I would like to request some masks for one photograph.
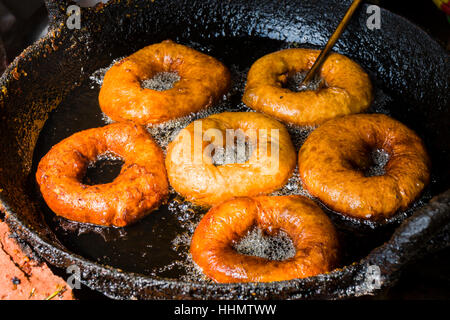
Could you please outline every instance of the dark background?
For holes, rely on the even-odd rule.
[[[26,47],[45,34],[48,21],[46,9],[43,5],[43,0],[0,0],[0,72]],[[372,299],[443,299],[450,300],[450,248],[435,254],[431,254],[425,258],[407,267],[397,285],[376,297],[368,297]],[[444,13],[437,8],[431,0],[408,1],[404,0],[381,0],[377,1],[366,1],[380,6],[401,15],[418,25],[427,32],[450,52],[450,23]],[[92,291],[86,288],[74,292],[76,297],[80,299],[104,299],[103,295]],[[54,272],[60,273],[59,269]],[[82,0],[86,2],[90,0]]]

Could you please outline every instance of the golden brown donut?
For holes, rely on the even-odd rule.
[[[359,65],[343,55],[332,53],[323,64],[320,71],[320,77],[325,80],[327,86],[314,91],[310,90],[295,92],[283,87],[286,83],[288,78],[300,72],[307,72],[312,66],[320,51],[309,49],[286,49],[263,56],[253,64],[248,74],[246,88],[242,99],[245,104],[254,109],[268,114],[288,123],[299,125],[308,125],[315,126],[335,117],[364,111],[368,108],[372,100],[372,87],[369,77]]]
[[[237,198],[223,203],[212,208],[203,218],[194,233],[191,243],[190,251],[194,261],[202,270],[205,275],[219,283],[239,282],[266,282],[288,280],[298,278],[304,278],[331,271],[336,265],[338,253],[338,242],[335,230],[330,220],[312,200],[301,196],[262,196]],[[292,241],[296,250],[294,257],[281,261],[271,260],[259,257],[240,254],[233,247],[249,230],[256,226],[272,236],[281,230],[288,234]]]
[[[146,215],[158,207],[168,194],[168,184],[163,155],[161,150],[142,127],[128,123],[116,123],[104,127],[91,129],[76,133],[57,144],[41,159],[36,174],[36,178],[45,201],[52,210],[56,214],[75,221],[107,226],[113,225],[120,227],[133,223]],[[89,163],[96,160],[98,156],[106,153],[111,153],[121,157],[124,162],[120,173],[112,183],[88,186],[81,182]]]
[[[195,121],[182,130],[178,136],[169,144],[166,159],[166,166],[171,186],[188,200],[203,206],[210,206],[237,196],[253,196],[270,193],[282,187],[291,175],[296,165],[296,154],[288,132],[281,123],[263,114],[252,112],[227,112],[219,114],[215,114],[203,119]],[[240,130],[248,139],[251,145],[255,146],[248,160],[243,163],[231,163],[216,166],[213,161],[212,152],[207,152],[211,146],[225,146],[227,130]],[[217,133],[223,136],[222,141],[216,139]]]
[[[183,45],[167,40],[160,43],[148,46],[123,59],[110,68],[105,75],[99,96],[99,103],[103,112],[113,120],[118,122],[129,120],[142,125],[161,123],[173,119],[207,108],[220,99],[226,92],[230,84],[230,75],[228,69],[219,61],[209,56]],[[141,82],[163,72],[177,73],[180,78],[170,90],[161,91],[143,88]]]
[[[346,116],[328,121],[310,134],[299,152],[299,167],[300,175],[306,189],[332,209],[349,216],[357,218],[376,220],[390,217],[400,209],[406,209],[410,203],[416,199],[430,179],[430,162],[424,146],[420,138],[411,130],[401,123],[385,115],[379,114],[362,114]],[[389,159],[384,168],[385,174],[377,176],[365,176],[364,170],[372,165],[371,152],[377,149],[384,149],[389,155]]]

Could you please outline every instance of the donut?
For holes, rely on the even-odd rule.
[[[220,114],[215,114],[203,119],[195,121],[182,130],[174,140],[169,144],[166,157],[166,166],[170,183],[172,187],[189,201],[201,206],[208,207],[236,196],[253,196],[271,193],[283,186],[291,175],[296,166],[296,153],[287,130],[280,122],[265,115],[253,112],[225,112]],[[214,149],[229,146],[234,143],[229,137],[234,133],[245,137],[253,148],[248,159],[244,159],[240,162],[216,164],[213,157]]]
[[[303,183],[310,194],[318,198],[330,208],[347,216],[362,219],[378,220],[391,217],[399,210],[404,210],[417,198],[430,179],[430,161],[425,148],[420,138],[411,130],[401,123],[385,115],[379,114],[361,114],[345,116],[328,121],[311,133],[299,151],[299,172]],[[383,150],[390,156],[384,167],[384,174],[369,176],[364,171],[373,164],[371,153],[377,150]]]
[[[268,114],[288,123],[305,126],[316,126],[335,117],[364,111],[368,108],[372,100],[372,87],[369,77],[359,65],[343,55],[332,53],[325,61],[320,70],[320,77],[325,81],[325,86],[314,90],[293,91],[285,87],[289,78],[299,73],[306,72],[311,68],[320,52],[317,50],[296,48],[283,50],[266,55],[256,61],[249,70],[244,94],[242,99],[245,104],[254,109]]]
[[[227,91],[230,84],[230,74],[227,68],[219,61],[209,56],[183,45],[167,40],[160,43],[148,46],[123,59],[115,64],[106,72],[99,95],[99,104],[103,112],[113,120],[119,122],[129,120],[141,125],[156,124],[187,115],[207,108],[219,100]],[[169,73],[177,75],[179,79],[171,89],[160,91],[143,87],[143,82],[163,73]]]
[[[56,214],[70,220],[98,225],[123,227],[140,219],[158,207],[168,194],[168,184],[162,151],[142,127],[128,123],[114,123],[104,127],[85,130],[74,134],[55,145],[41,160],[37,168],[36,179],[43,197],[50,209]],[[100,156],[108,153],[120,157],[124,162],[119,175],[110,183],[94,185],[84,185],[82,180],[89,164],[95,161]]]
[[[190,250],[193,260],[206,276],[219,283],[244,282],[267,282],[288,280],[308,277],[331,271],[336,265],[338,258],[338,242],[336,232],[332,223],[319,207],[310,199],[300,196],[260,196],[258,197],[245,197],[232,199],[212,208],[201,220],[193,235]],[[276,235],[281,229],[290,237],[295,248],[295,255],[289,259],[281,260],[271,260],[260,257],[241,254],[234,249],[234,245],[254,227],[260,228],[269,235]]]

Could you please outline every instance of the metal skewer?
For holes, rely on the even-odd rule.
[[[341,21],[332,35],[329,39],[325,47],[321,52],[313,65],[301,83],[299,87],[304,87],[313,79],[330,52],[332,48],[342,33],[356,10],[362,1],[363,0],[354,0]]]

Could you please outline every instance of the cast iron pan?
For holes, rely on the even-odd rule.
[[[69,30],[65,24],[66,9],[70,2],[47,0],[51,21],[50,34],[27,49],[10,65],[0,81],[0,202],[6,220],[22,242],[32,246],[36,253],[54,266],[64,269],[76,264],[81,270],[80,280],[89,287],[115,298],[267,299],[345,298],[378,293],[396,281],[403,266],[427,253],[447,247],[450,243],[450,183],[449,84],[450,66],[447,53],[424,32],[404,19],[385,10],[381,10],[381,29],[371,31],[366,26],[366,5],[359,10],[334,49],[357,61],[368,71],[380,94],[373,111],[387,113],[415,130],[424,140],[433,161],[432,181],[422,197],[409,211],[399,213],[391,220],[376,224],[364,224],[347,221],[335,213],[327,211],[338,226],[344,253],[341,267],[330,273],[305,279],[263,284],[217,284],[193,277],[186,277],[173,261],[178,258],[176,250],[168,247],[176,233],[181,231],[184,222],[201,217],[201,212],[191,217],[192,210],[182,202],[176,209],[165,206],[135,226],[123,229],[84,227],[55,217],[46,207],[37,190],[34,177],[36,165],[42,155],[55,143],[76,131],[104,125],[97,103],[98,88],[88,79],[95,71],[110,64],[112,60],[129,54],[149,44],[169,39],[188,44],[216,57],[232,68],[237,89],[229,96],[230,110],[241,110],[242,79],[252,62],[266,53],[289,47],[322,47],[349,5],[349,1],[287,1],[244,0],[224,1],[144,0],[112,1],[108,4],[82,10],[82,29]],[[380,277],[375,284],[367,277],[377,266]],[[172,265],[163,272],[159,264]]]

